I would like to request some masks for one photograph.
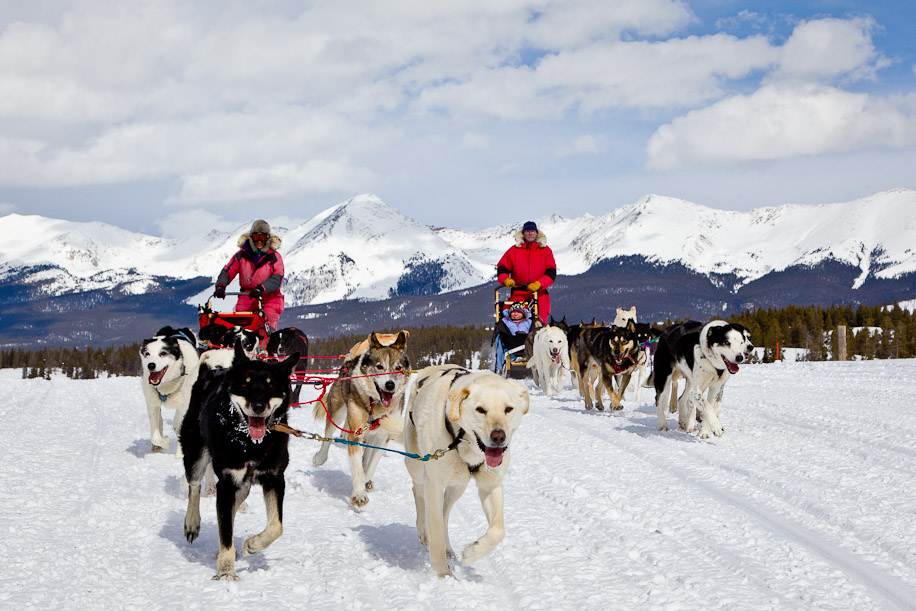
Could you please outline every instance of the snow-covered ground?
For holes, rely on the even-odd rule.
[[[505,484],[506,537],[493,554],[472,567],[455,567],[456,579],[438,580],[416,535],[410,480],[400,456],[387,455],[380,465],[370,503],[358,511],[347,503],[350,487],[344,448],[336,444],[325,467],[310,466],[317,442],[292,439],[283,536],[263,553],[237,559],[239,582],[213,582],[217,537],[213,497],[203,499],[201,537],[190,546],[181,534],[186,502],[180,487],[180,463],[171,452],[152,455],[139,378],[22,380],[19,371],[0,371],[3,428],[0,432],[0,514],[4,528],[0,604],[3,609],[476,609],[735,609],[916,609],[916,360],[780,364],[745,366],[726,388],[723,412],[724,437],[706,442],[677,431],[658,433],[651,391],[644,391],[642,405],[629,398],[620,414],[587,412],[571,387],[553,400],[533,388],[531,409],[514,439],[512,463]],[[486,524],[472,483],[452,515],[451,536],[457,551],[481,535]],[[262,529],[266,514],[257,488],[236,523],[237,542]],[[291,424],[312,431],[320,430],[305,410],[296,410]]]

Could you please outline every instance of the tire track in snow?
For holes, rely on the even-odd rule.
[[[664,591],[664,586],[676,589],[677,603],[690,608],[710,608],[710,600],[723,601],[725,597],[716,589],[710,590],[707,581],[718,584],[729,583],[735,588],[747,584],[756,589],[762,598],[768,600],[775,596],[764,567],[743,560],[722,545],[714,548],[699,548],[692,545],[692,541],[707,539],[709,535],[690,522],[685,527],[694,537],[676,537],[666,526],[658,526],[658,506],[647,512],[629,508],[625,497],[609,501],[610,507],[606,509],[597,508],[599,501],[586,502],[581,489],[589,485],[581,480],[570,481],[559,476],[565,465],[555,465],[549,469],[538,463],[524,470],[525,480],[520,486],[533,492],[554,507],[553,513],[561,513],[566,517],[558,522],[573,525],[583,521],[591,525],[603,524],[602,530],[609,534],[617,534],[625,545],[634,546],[628,553],[618,546],[611,552],[611,556],[622,556],[624,563],[630,570],[641,572],[648,576],[646,586],[658,596],[670,595],[674,590]],[[697,567],[707,567],[700,572],[710,572],[718,576],[693,585],[692,589],[684,589],[671,585],[665,569],[667,556],[673,555],[684,568],[683,574],[694,573]],[[580,542],[579,566],[587,566],[593,558],[606,557],[605,549],[614,545],[607,538],[602,540]],[[646,549],[646,540],[632,533],[649,533],[666,537],[664,548],[657,551]],[[614,454],[620,449],[610,442],[603,453]],[[551,427],[554,439],[559,440],[556,428]],[[622,485],[625,489],[636,483]],[[567,428],[577,428],[561,422]]]
[[[820,556],[854,580],[897,608],[916,610],[916,591],[900,580],[879,570],[867,561],[825,540],[809,528],[775,516],[751,500],[738,494],[725,490],[690,471],[672,464],[670,459],[662,458],[629,440],[623,441],[628,436],[618,435],[612,439],[607,434],[574,422],[561,422],[567,426],[575,428],[590,436],[612,444],[618,449],[623,450],[690,484],[718,502],[734,507],[747,515],[771,532],[784,539],[795,542]],[[539,412],[546,416],[550,410]]]

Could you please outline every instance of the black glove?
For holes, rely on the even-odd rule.
[[[226,297],[226,286],[222,284],[216,284],[215,289],[213,295],[217,298],[222,299]]]
[[[263,287],[259,285],[259,286],[255,287],[249,291],[249,297],[252,299],[258,299],[262,297],[264,293]]]

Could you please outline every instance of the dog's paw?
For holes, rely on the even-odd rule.
[[[216,494],[216,489],[215,485],[207,485],[204,489],[203,493],[205,497],[206,496],[215,496]]]
[[[366,491],[371,491],[375,488],[374,487],[372,480],[368,480],[365,485]]]
[[[318,467],[324,465],[327,460],[327,454],[322,455],[320,451],[313,456],[312,463],[314,467]]]
[[[367,494],[357,494],[352,496],[350,500],[350,504],[356,507],[361,507],[367,504],[369,500]]]
[[[167,437],[162,437],[158,438],[151,439],[152,452],[157,453],[170,448],[170,439]]]
[[[611,406],[611,410],[614,411],[621,411],[625,408],[624,407],[621,403],[620,405],[615,405]]]
[[[194,523],[192,522],[190,523],[186,520],[184,527],[184,533],[185,537],[189,544],[194,542],[198,538],[200,531],[200,522],[199,520]]]
[[[661,431],[668,431],[669,429],[668,425],[666,424],[661,424],[658,426],[658,430]]]
[[[214,575],[212,578],[213,581],[220,581],[224,580],[229,581],[239,581],[239,577],[237,575],[234,570],[226,572],[221,571]]]
[[[598,404],[596,407],[598,411],[604,411],[604,407],[602,404]]]

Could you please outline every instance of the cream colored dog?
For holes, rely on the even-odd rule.
[[[413,481],[413,490],[417,513],[417,531],[421,542],[428,545],[431,564],[440,578],[451,575],[446,556],[456,557],[449,542],[448,521],[451,509],[464,492],[471,477],[475,478],[482,505],[488,521],[488,529],[482,537],[464,549],[461,562],[467,566],[489,554],[504,537],[502,480],[509,466],[511,439],[529,405],[529,394],[523,385],[490,372],[473,372],[455,365],[441,365],[426,368],[419,372],[411,392],[404,430],[404,441],[407,452],[425,455],[440,449],[449,450],[441,459],[423,462],[407,457],[407,467]]]

